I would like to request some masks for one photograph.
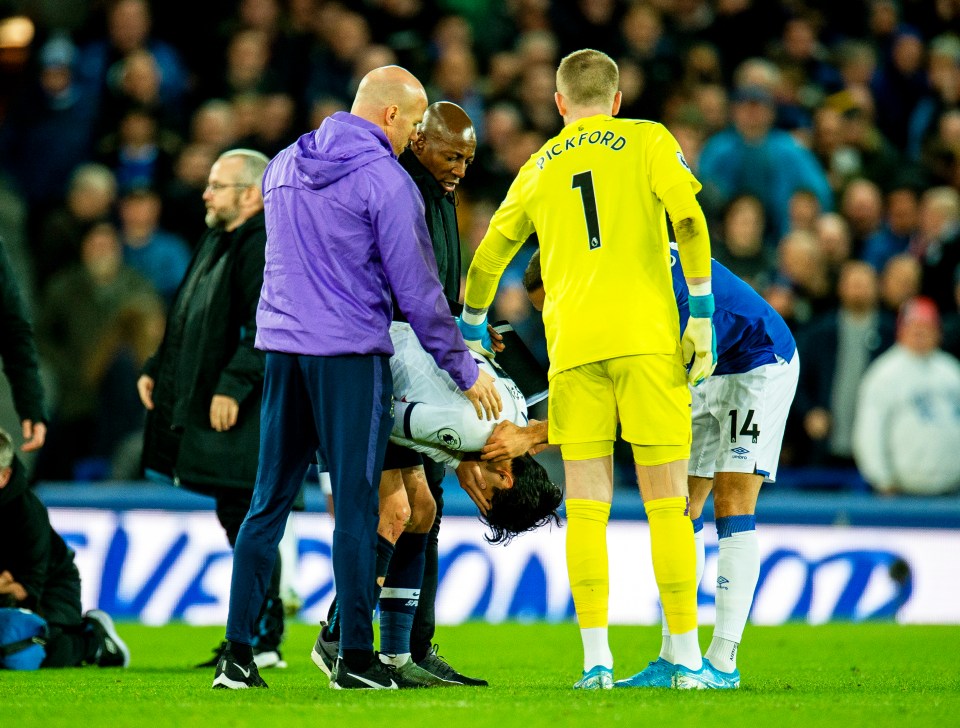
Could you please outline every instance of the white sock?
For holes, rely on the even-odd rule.
[[[696,628],[684,633],[671,635],[671,644],[673,652],[674,664],[682,665],[694,671],[702,669],[702,658],[698,638],[698,630]]]
[[[696,552],[696,577],[698,588],[701,582],[705,568],[705,544],[701,520],[701,527],[694,532],[694,537]],[[675,663],[674,652],[666,618],[661,605],[662,642],[659,657],[670,663]]]
[[[705,656],[714,667],[723,672],[733,672],[736,668],[736,656],[738,649],[738,643],[720,637],[714,636]]]
[[[401,666],[411,659],[411,653],[410,652],[393,655],[391,654],[379,653],[379,656],[382,663],[392,665],[399,668]]]
[[[753,529],[734,533],[719,540],[718,577],[716,596],[716,622],[713,639],[706,655],[716,668],[729,673],[736,668],[736,646],[740,643],[749,614],[759,576],[760,563],[757,533]]]
[[[607,626],[596,628],[584,628],[580,629],[584,652],[584,672],[598,665],[612,669],[613,665],[613,656],[609,647]]]

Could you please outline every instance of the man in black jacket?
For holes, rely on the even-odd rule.
[[[2,242],[0,240],[0,361],[11,386],[15,409],[21,421],[22,434],[25,441],[21,448],[25,452],[37,451],[44,444],[46,432],[42,385],[39,376],[37,356],[32,327],[27,317],[13,272]]]
[[[215,497],[216,513],[232,547],[249,508],[258,466],[261,400],[265,361],[264,353],[255,349],[256,310],[262,285],[266,239],[261,182],[268,160],[261,152],[236,148],[221,155],[211,169],[204,195],[207,231],[197,245],[189,267],[171,305],[165,334],[159,350],[147,363],[137,385],[140,397],[148,412],[144,446],[144,467],[148,477],[157,474],[186,488]],[[259,667],[284,666],[278,649],[283,632],[283,608],[279,597],[280,561],[278,557],[260,616],[254,651]],[[214,666],[218,655],[198,667]]]
[[[31,610],[47,620],[46,655],[41,667],[65,667],[95,664],[105,667],[127,667],[130,656],[127,647],[117,634],[112,621],[105,612],[94,609],[82,615],[80,575],[74,562],[74,554],[51,526],[47,509],[29,488],[24,468],[15,455],[12,440],[5,431],[0,430],[0,607],[16,607]]]

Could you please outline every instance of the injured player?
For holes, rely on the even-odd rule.
[[[492,531],[486,539],[492,543],[506,543],[517,534],[532,530],[551,521],[560,522],[555,511],[562,502],[562,490],[549,479],[543,467],[534,460],[530,451],[539,452],[545,439],[547,422],[529,421],[524,396],[507,374],[493,362],[477,355],[478,366],[494,376],[504,406],[498,422],[478,419],[473,406],[459,391],[448,375],[438,367],[421,345],[408,324],[395,322],[391,325],[391,336],[395,350],[391,363],[396,401],[391,441],[418,451],[455,468],[461,485],[478,507],[481,519]],[[497,427],[502,432],[508,428],[514,443],[510,450],[524,453],[514,457],[480,461],[479,455]]]

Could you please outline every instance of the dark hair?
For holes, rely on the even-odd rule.
[[[481,514],[480,519],[490,530],[490,534],[483,536],[488,543],[507,545],[516,535],[534,530],[543,525],[554,522],[560,527],[561,522],[556,510],[563,502],[563,493],[560,487],[551,481],[544,468],[528,454],[511,460],[514,483],[512,488],[497,490],[491,498],[491,506],[486,515]]]
[[[530,293],[538,289],[543,288],[543,283],[540,262],[540,251],[538,247],[534,252],[524,271],[523,280],[523,284],[526,291]]]

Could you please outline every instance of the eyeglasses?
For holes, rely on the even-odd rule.
[[[253,186],[252,184],[248,183],[210,183],[205,186],[205,191],[213,192],[215,193],[227,188],[243,188]]]

